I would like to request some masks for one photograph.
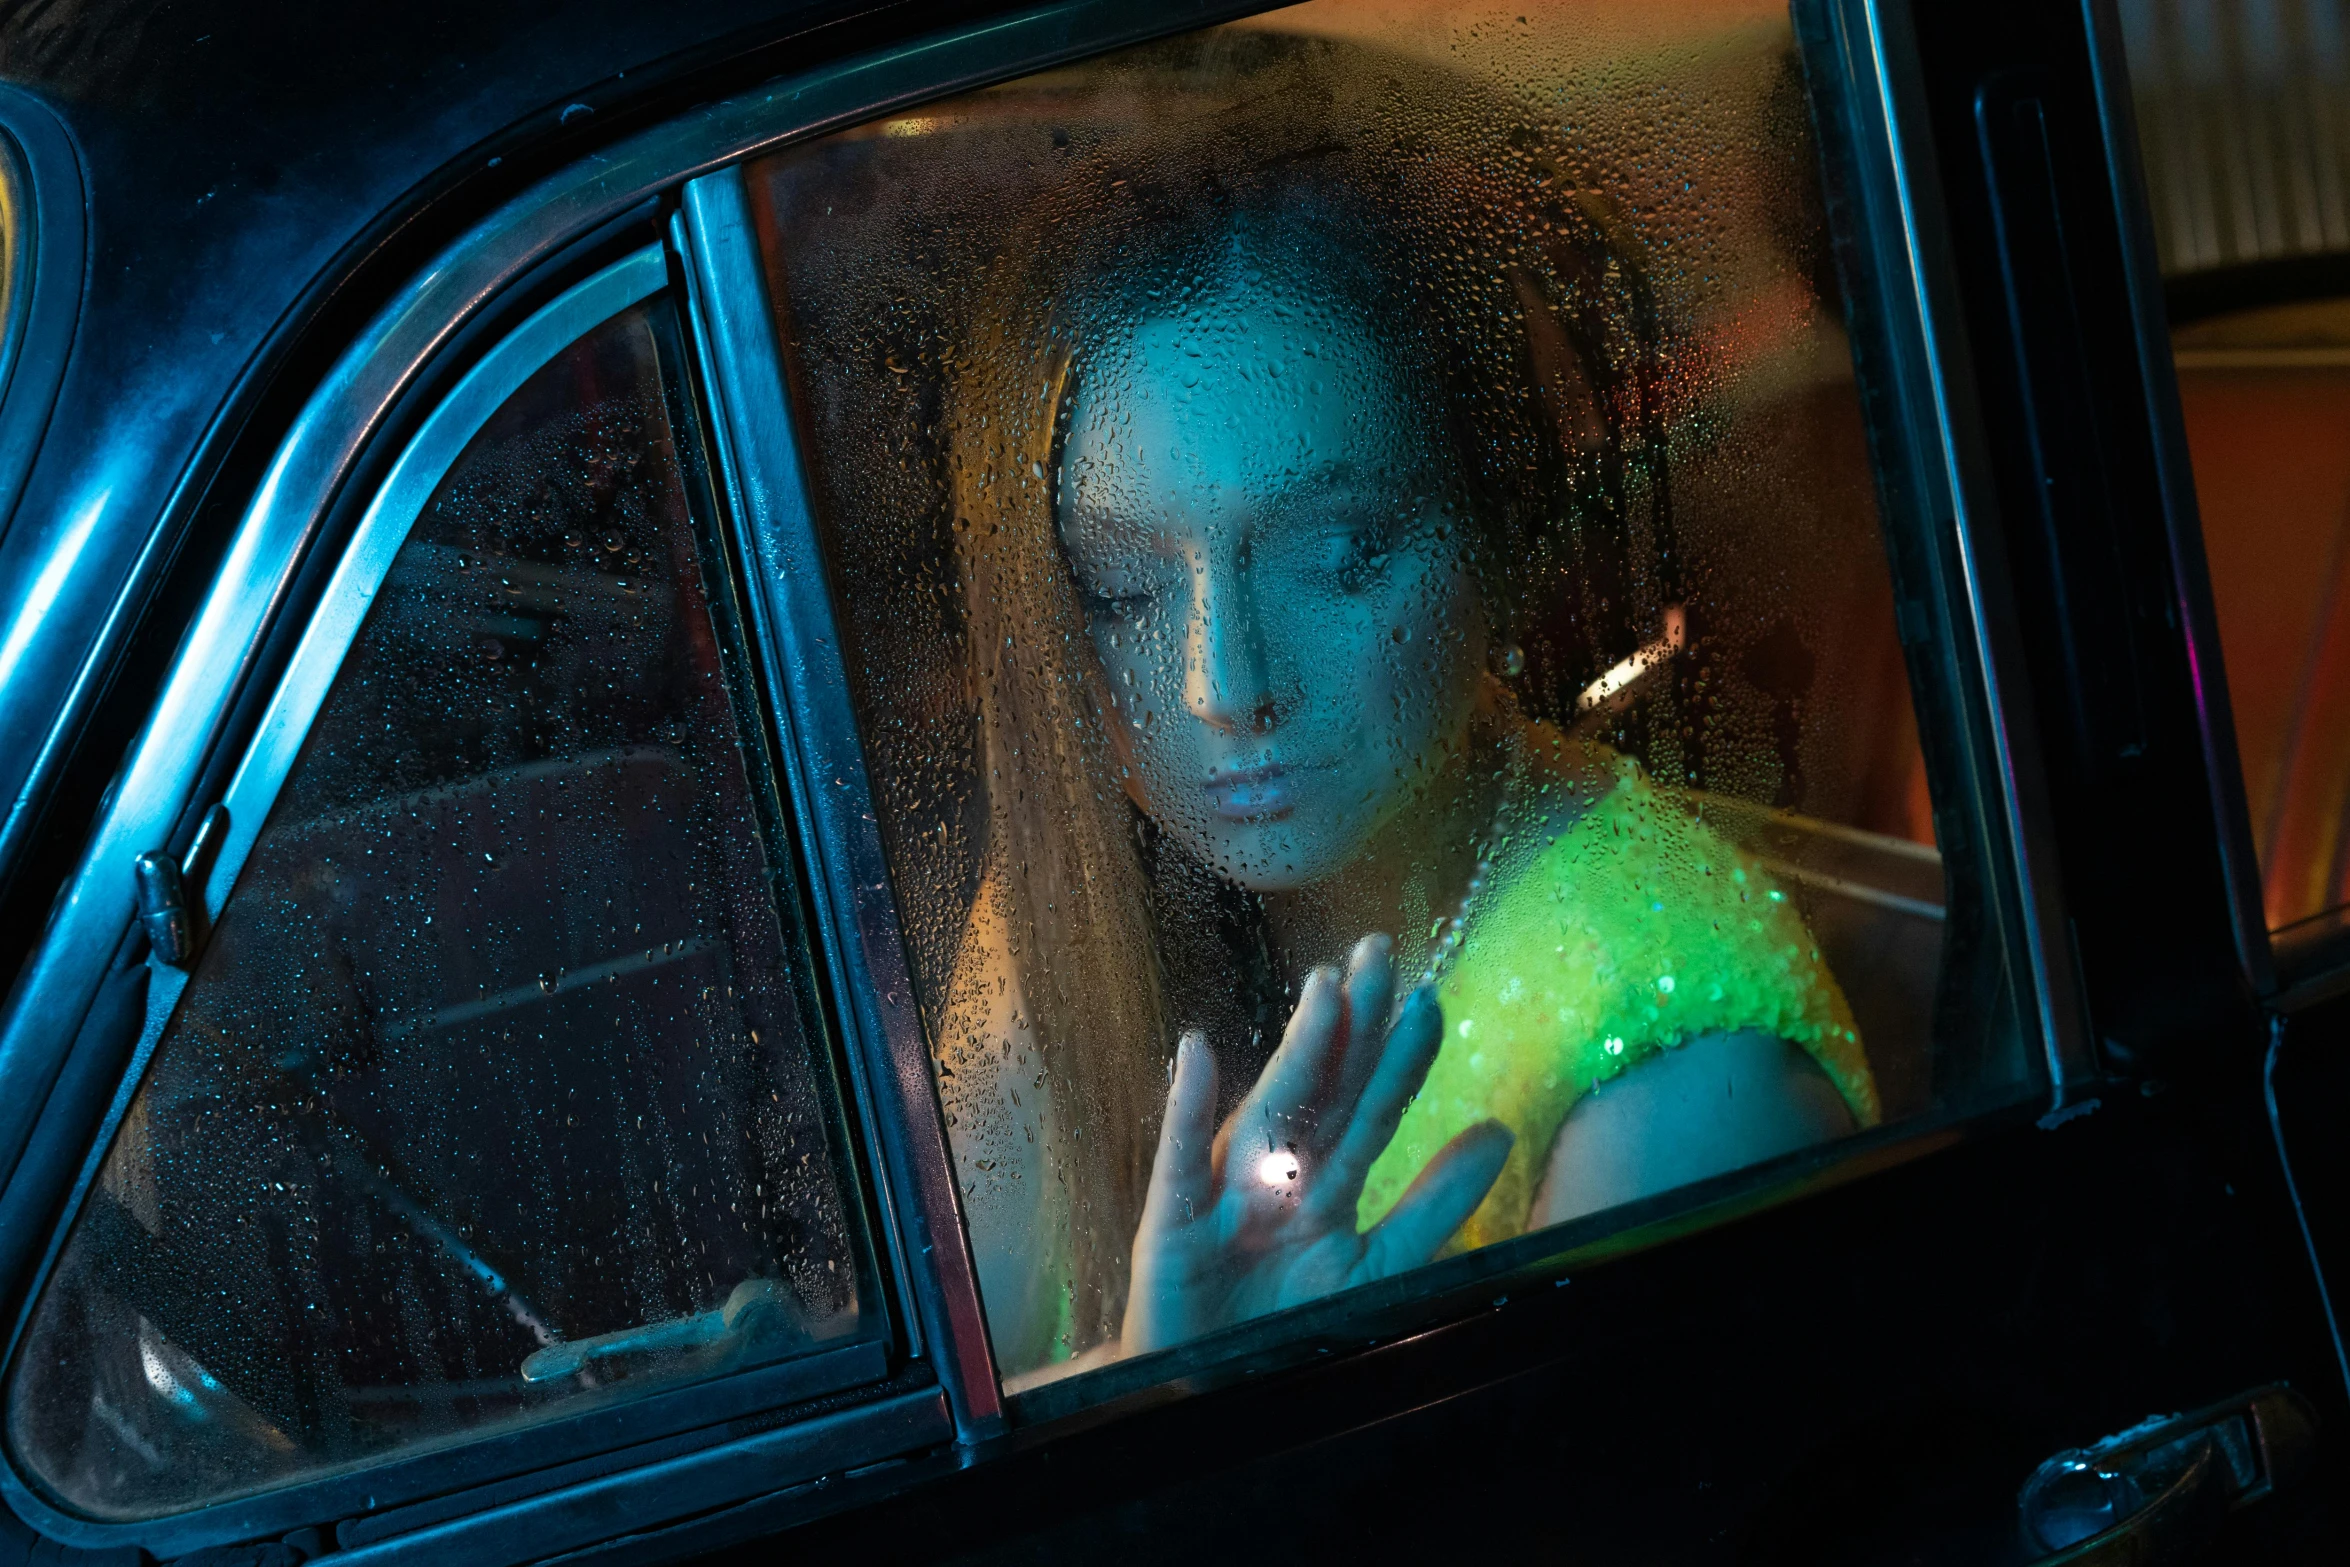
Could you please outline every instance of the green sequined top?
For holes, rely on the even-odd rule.
[[[1641,1061],[1703,1034],[1753,1030],[1797,1043],[1823,1068],[1862,1127],[1880,1119],[1875,1085],[1846,1000],[1793,906],[1749,855],[1718,837],[1625,758],[1618,758],[1615,783],[1560,835],[1482,893],[1438,986],[1446,1037],[1426,1080],[1368,1177],[1358,1205],[1358,1226],[1366,1230],[1388,1212],[1429,1160],[1457,1134],[1488,1117],[1501,1120],[1517,1137],[1500,1178],[1452,1243],[1470,1249],[1519,1235],[1560,1123],[1584,1093]]]

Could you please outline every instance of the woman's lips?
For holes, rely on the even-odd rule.
[[[1262,821],[1287,815],[1294,805],[1294,786],[1289,769],[1275,761],[1244,768],[1224,769],[1211,773],[1203,786],[1210,812],[1228,821]]]

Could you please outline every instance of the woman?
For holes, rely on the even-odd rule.
[[[935,936],[945,900],[913,894],[915,947],[998,1360],[1013,1383],[1182,1341],[1253,1315],[1835,1136],[1876,1118],[1873,1083],[1845,1002],[1780,893],[1621,757],[1532,715],[1654,634],[1673,585],[1626,563],[1671,558],[1658,326],[1627,246],[1560,156],[1461,106],[1457,81],[1299,40],[1214,34],[1143,56],[1135,75],[1194,110],[1091,141],[1051,132],[1069,163],[974,266],[931,265],[950,280],[938,423],[987,813],[977,892],[952,942]],[[904,897],[915,834],[884,779]]]

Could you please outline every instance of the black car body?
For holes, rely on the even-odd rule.
[[[772,836],[799,1021],[814,1057],[801,1136],[832,1139],[848,1211],[836,1247],[864,1313],[840,1341],[545,1425],[451,1430],[412,1454],[337,1462],[108,1516],[26,1466],[29,1425],[9,1428],[0,1560],[161,1560],[230,1548],[407,1560],[668,1559],[782,1549],[948,1559],[1453,1557],[1535,1548],[1596,1560],[2022,1561],[2015,1492],[2041,1460],[2143,1421],[2289,1384],[2298,1400],[2216,1413],[2277,1446],[2232,1483],[2240,1511],[2192,1536],[2237,1560],[2334,1560],[2350,1423],[2337,1296],[2346,1251],[2339,954],[2323,939],[2272,951],[2259,898],[2116,24],[2109,8],[1798,3],[1791,25],[1832,254],[1816,258],[1846,307],[1908,654],[1946,844],[1967,843],[1979,920],[2032,1045],[2014,1085],[1749,1182],[1382,1286],[1111,1372],[1088,1393],[1006,1392],[987,1335],[892,884],[873,814],[831,802],[868,768],[793,454],[823,438],[742,303],[765,277],[736,241],[760,220],[736,169],[816,136],[1252,11],[1223,4],[540,6],[339,9],[57,0],[0,19],[0,122],[16,152],[0,464],[0,958],[15,977],[0,1032],[0,1297],[21,1379],[42,1292],[60,1273],[177,989],[224,908],[211,857],[262,830],[230,811],[323,613],[405,451],[514,340],[594,324],[571,300],[647,310],[686,502],[712,522],[702,572],[745,740],[744,806]],[[300,1331],[253,1309],[240,1330],[292,1363]],[[311,1419],[298,1386],[271,1405],[259,1378],[239,1398],[285,1424]],[[594,958],[543,959],[548,998]],[[567,896],[554,872],[500,912]]]

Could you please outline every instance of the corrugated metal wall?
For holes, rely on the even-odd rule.
[[[2168,275],[2350,247],[2350,14],[2346,0],[2119,0],[2161,262]]]

